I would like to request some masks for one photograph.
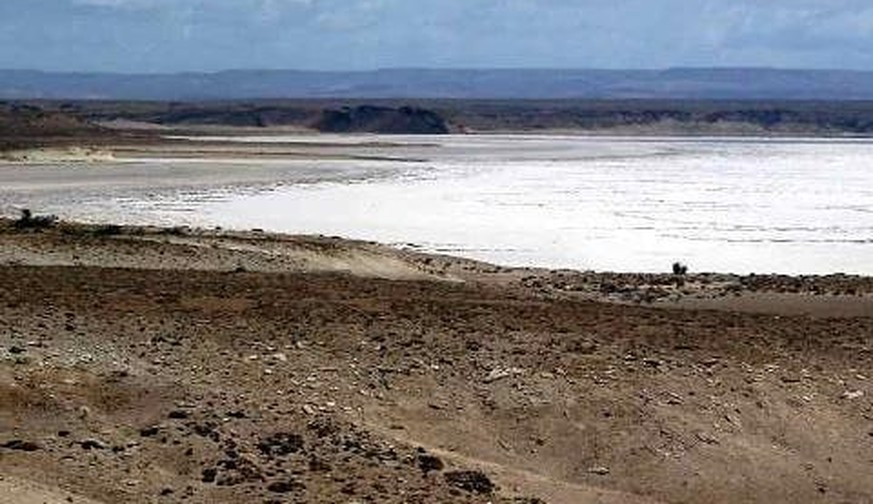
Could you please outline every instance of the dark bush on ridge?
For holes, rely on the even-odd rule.
[[[53,215],[41,216],[34,216],[30,209],[21,209],[21,215],[13,224],[15,228],[20,230],[31,229],[38,230],[52,227],[57,222],[57,216]]]

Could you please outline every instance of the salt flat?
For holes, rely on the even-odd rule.
[[[213,226],[244,229],[257,227],[279,232],[341,235],[466,256],[502,264],[621,271],[665,271],[674,260],[688,263],[692,270],[746,273],[873,273],[873,171],[869,167],[873,141],[845,139],[683,138],[636,138],[524,135],[452,136],[302,135],[295,136],[211,137],[206,140],[228,145],[222,156],[130,158],[123,163],[79,166],[46,165],[0,169],[3,207],[26,205],[73,219],[147,224]],[[230,155],[234,145],[253,144],[303,149],[295,158],[249,158]]]

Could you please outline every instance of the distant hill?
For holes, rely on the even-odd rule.
[[[0,151],[18,148],[37,146],[50,143],[54,144],[68,142],[75,143],[76,139],[85,138],[93,139],[112,135],[112,133],[87,121],[56,110],[46,110],[40,107],[24,104],[0,104]]]
[[[0,70],[0,99],[93,99],[116,100],[174,100],[183,101],[270,98],[365,98],[546,99],[681,99],[718,100],[873,100],[873,72],[828,70],[793,70],[727,68],[723,69],[615,70],[555,70],[515,69],[495,70],[397,69],[354,72],[333,72],[274,70],[243,70],[212,73],[148,74],[56,73],[22,70]]]
[[[405,106],[397,108],[365,105],[355,107],[344,107],[340,109],[330,109],[322,112],[322,116],[314,125],[315,129],[324,132],[340,133],[357,132],[368,132],[394,134],[445,134],[451,130],[445,119],[433,111]]]

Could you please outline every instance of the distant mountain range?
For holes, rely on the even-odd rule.
[[[520,69],[464,70],[442,69],[397,69],[351,72],[296,71],[292,70],[239,70],[210,73],[144,74],[81,73],[59,73],[24,70],[0,70],[0,99],[14,99],[199,100],[309,98],[345,98],[552,99],[670,99],[731,100],[873,100],[873,72],[832,70],[794,70],[727,68],[702,69],[637,70],[572,70]]]

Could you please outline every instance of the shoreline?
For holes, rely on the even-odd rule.
[[[365,241],[319,235],[294,235],[253,230],[247,231],[192,228],[185,226],[167,227],[59,222],[44,229],[16,229],[16,219],[0,217],[0,265],[108,267],[130,269],[167,269],[223,272],[244,271],[267,273],[338,273],[386,279],[468,283],[518,291],[551,299],[569,299],[668,308],[707,309],[764,313],[851,316],[873,316],[873,276],[842,274],[810,275],[707,273],[636,273],[501,266],[473,259]],[[196,262],[185,258],[194,249],[204,254]]]
[[[827,142],[863,143],[873,141],[873,135],[841,132],[779,131],[761,131],[738,132],[714,130],[670,130],[613,128],[609,129],[497,129],[429,135],[369,133],[365,132],[333,133],[277,126],[272,127],[189,126],[153,130],[104,128],[100,135],[50,136],[13,139],[9,147],[0,142],[0,165],[36,165],[67,162],[89,164],[135,161],[141,158],[166,159],[202,159],[206,161],[229,156],[259,160],[282,159],[374,160],[421,162],[419,157],[390,156],[389,152],[415,148],[436,148],[441,146],[428,139],[517,137],[521,138],[560,137],[571,139],[614,140],[634,142],[683,141],[700,141]],[[419,138],[421,142],[391,142],[391,138]],[[377,155],[359,154],[360,149],[375,150]],[[282,142],[270,141],[279,138],[286,140]],[[229,140],[237,136],[241,141]]]

